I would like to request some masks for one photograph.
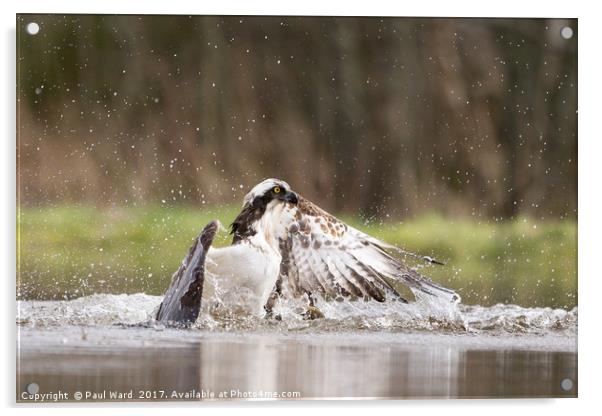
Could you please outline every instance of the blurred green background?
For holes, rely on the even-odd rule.
[[[203,225],[216,217],[227,226],[238,212],[239,206],[225,206],[202,210],[186,207],[141,207],[103,210],[87,207],[60,207],[21,211],[20,243],[19,247],[22,282],[19,286],[19,298],[62,299],[97,293],[129,293],[142,292],[159,295],[163,293],[191,244]],[[408,222],[366,222],[354,217],[341,217],[348,223],[374,236],[413,252],[431,256],[446,262],[446,266],[423,266],[421,272],[461,294],[464,303],[488,305],[501,302],[525,305],[571,308],[577,304],[576,277],[576,223],[572,221],[545,223],[523,218],[495,223],[480,223],[467,219],[454,220],[436,215],[420,216]],[[231,236],[224,231],[216,239],[216,246],[229,244]]]
[[[567,307],[577,304],[577,20],[567,19],[493,19],[200,16],[22,15],[17,16],[18,285],[18,298],[69,298],[99,292],[133,292],[162,293],[194,237],[209,219],[218,218],[226,225],[231,222],[246,191],[267,176],[287,180],[295,190],[362,230],[407,249],[446,260],[446,267],[425,267],[422,272],[459,291],[466,303],[492,304],[498,302]],[[41,31],[33,36],[25,30],[29,22],[37,22]],[[572,38],[561,37],[562,27],[572,27]],[[229,243],[224,234],[218,244]]]

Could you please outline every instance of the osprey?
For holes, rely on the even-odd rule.
[[[389,298],[403,302],[407,302],[390,283],[397,282],[405,284],[417,295],[424,294],[455,303],[460,299],[456,293],[433,282],[391,255],[395,252],[407,253],[394,246],[372,237],[344,223],[293,191],[286,182],[276,179],[268,179],[256,185],[244,198],[242,209],[231,225],[232,245],[221,248],[210,247],[219,226],[217,221],[210,222],[197,238],[175,275],[157,314],[157,320],[165,322],[188,323],[195,321],[199,312],[205,283],[205,298],[218,290],[245,293],[252,313],[270,315],[275,304],[282,297],[307,297],[309,310],[315,310],[314,303],[316,294],[326,299],[357,298],[382,302]],[[423,257],[428,262],[439,263],[428,257]],[[205,280],[205,273],[212,278]]]

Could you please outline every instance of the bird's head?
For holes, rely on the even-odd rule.
[[[277,179],[270,178],[256,185],[244,198],[243,203],[243,207],[249,205],[258,207],[263,206],[267,206],[270,202],[275,201],[287,202],[294,204],[298,204],[298,197],[296,193],[292,191],[290,185],[284,181]]]
[[[234,221],[231,226],[234,237],[234,243],[258,233],[263,233],[266,239],[273,243],[278,238],[284,235],[284,231],[292,218],[291,209],[300,202],[298,195],[292,191],[289,184],[279,179],[267,179],[258,184],[244,197],[242,210]]]

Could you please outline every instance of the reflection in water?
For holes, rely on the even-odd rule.
[[[459,395],[463,397],[505,396],[512,397],[577,397],[577,357],[576,353],[560,352],[511,351],[504,350],[500,351],[468,351],[464,353],[465,358],[460,365],[464,376],[459,378]],[[575,385],[570,391],[566,392],[561,389],[561,381],[567,378],[571,379]]]
[[[211,365],[201,366],[200,371],[202,384],[218,390],[227,390],[235,387],[245,391],[263,390],[268,391],[300,391],[303,397],[388,397],[421,396],[454,397],[459,394],[454,388],[458,375],[458,366],[461,354],[448,348],[418,349],[405,350],[383,346],[357,347],[330,345],[302,345],[290,343],[278,345],[267,342],[252,346],[232,344],[226,346],[215,343],[201,345],[202,363],[210,363],[217,357],[230,356],[224,372]]]
[[[46,351],[22,349],[19,363],[18,400],[28,384],[35,381],[43,392],[62,390],[72,394],[76,391],[134,390],[134,399],[138,399],[138,390],[164,390],[169,398],[173,391],[184,393],[191,390],[219,392],[236,390],[239,394],[269,392],[298,391],[301,398],[349,398],[508,397],[577,397],[577,354],[570,352],[546,352],[515,350],[474,350],[449,346],[389,344],[385,342],[361,343],[338,343],[279,338],[267,336],[254,336],[249,338],[225,339],[202,339],[198,342],[162,348],[101,348],[63,347]],[[567,393],[560,388],[561,380],[571,378],[575,385]]]

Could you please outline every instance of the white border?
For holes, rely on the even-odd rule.
[[[462,0],[444,1],[421,0],[414,2],[404,2],[373,0],[332,2],[311,0],[293,2],[254,0],[195,2],[188,0],[109,0],[97,1],[66,0],[2,2],[3,47],[2,84],[1,116],[4,135],[2,139],[2,165],[4,199],[1,205],[2,255],[4,291],[3,324],[6,343],[2,341],[3,373],[0,388],[5,406],[12,406],[15,397],[14,288],[15,264],[15,210],[14,206],[15,184],[15,13],[97,13],[120,14],[248,14],[404,16],[528,17],[579,17],[579,209],[579,399],[535,400],[457,400],[382,402],[363,402],[241,403],[179,405],[176,413],[197,414],[201,413],[224,414],[243,410],[251,414],[282,413],[292,416],[321,411],[364,414],[374,408],[374,412],[396,414],[403,412],[423,413],[429,411],[451,415],[505,415],[509,412],[529,411],[549,415],[586,413],[597,404],[596,399],[602,396],[597,390],[600,385],[600,293],[600,277],[597,254],[600,237],[600,158],[602,154],[598,103],[602,94],[599,77],[602,68],[599,51],[601,18],[592,2],[558,1],[534,2],[510,0],[491,2]],[[127,414],[163,414],[168,408],[155,409],[128,406]],[[43,410],[51,414],[81,414],[82,410],[71,406],[63,410],[54,406]],[[106,414],[109,408],[86,407],[85,413]]]
[[[202,1],[194,2],[183,0],[106,0],[95,2],[84,2],[77,0],[60,0],[51,2],[39,0],[20,1],[16,8],[21,13],[96,13],[129,14],[224,14],[243,15],[247,14],[280,15],[327,15],[350,16],[410,16],[489,17],[576,17],[579,10],[576,5],[566,1],[550,0],[540,5],[532,5],[520,0],[508,0],[501,2],[492,2],[483,8],[483,2],[465,0],[457,1],[444,1],[424,0],[412,2],[399,2],[383,0],[357,1],[342,1],[308,0],[296,2],[287,2],[271,0],[258,0]]]

